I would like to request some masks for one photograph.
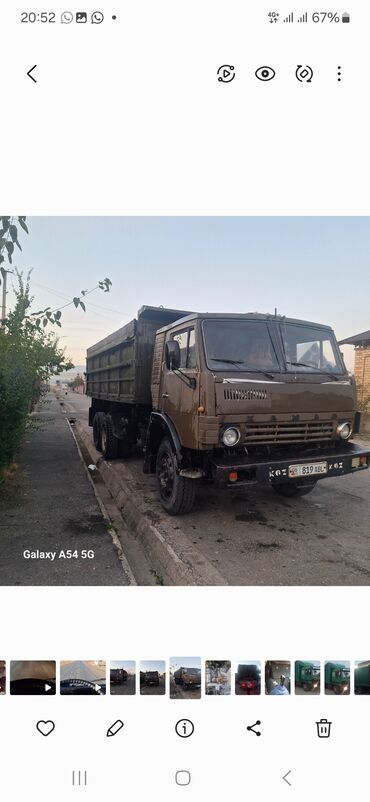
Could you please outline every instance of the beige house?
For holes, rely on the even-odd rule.
[[[340,341],[338,345],[347,344],[354,345],[355,350],[354,374],[356,382],[358,394],[358,403],[362,409],[367,403],[367,399],[370,408],[370,330]]]

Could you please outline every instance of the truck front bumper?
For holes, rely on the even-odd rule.
[[[368,469],[370,462],[370,450],[353,443],[348,443],[333,447],[329,446],[313,452],[305,449],[300,452],[294,451],[284,453],[284,457],[266,459],[240,454],[216,455],[210,458],[210,467],[213,481],[220,487],[232,487],[250,484],[281,484],[293,481],[300,485],[309,484],[314,481],[356,472]],[[289,471],[290,467],[296,465],[321,463],[327,462],[327,472],[294,478],[290,478]],[[230,474],[234,474],[233,481],[230,480]]]

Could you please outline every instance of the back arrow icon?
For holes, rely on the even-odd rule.
[[[37,67],[36,63],[27,73],[27,74],[31,79],[33,82],[37,83],[37,81],[31,73],[33,72],[33,70]]]
[[[287,779],[289,775],[291,772],[291,770],[289,770],[283,777],[282,779],[290,786],[291,786],[291,782]]]

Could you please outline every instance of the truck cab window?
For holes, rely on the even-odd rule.
[[[175,340],[179,343],[181,359],[180,366],[181,369],[191,369],[196,368],[195,341],[195,334],[194,329],[190,329],[177,333],[173,336],[173,340]]]
[[[187,368],[191,369],[195,369],[196,367],[195,338],[195,333],[194,329],[190,329],[189,334],[188,346],[187,363]]]

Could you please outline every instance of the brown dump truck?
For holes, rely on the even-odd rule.
[[[87,394],[92,397],[88,423],[93,427],[94,444],[107,460],[128,456],[133,446],[141,444],[144,456],[144,472],[157,474],[161,504],[172,515],[188,513],[193,505],[197,485],[203,478],[225,488],[267,484],[283,496],[301,496],[312,491],[318,480],[368,469],[370,451],[351,442],[351,436],[359,430],[359,414],[356,410],[356,391],[353,377],[347,373],[333,330],[329,326],[273,315],[252,313],[236,314],[196,313],[145,306],[138,311],[139,317],[87,350]]]
[[[201,668],[193,668],[181,667],[174,672],[174,678],[175,684],[183,685],[182,686],[184,690],[188,689],[190,687],[201,688]]]

